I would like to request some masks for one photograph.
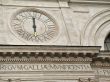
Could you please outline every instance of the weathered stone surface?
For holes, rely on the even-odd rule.
[[[96,3],[109,3],[109,1],[107,0],[101,1],[103,0],[94,0],[96,1],[90,0],[68,0],[32,0],[34,1],[28,0],[1,0],[1,11],[0,11],[3,15],[1,19],[2,22],[1,27],[3,33],[0,34],[2,35],[0,40],[1,44],[18,45],[61,45],[80,46],[102,46],[102,48],[100,49],[104,50],[104,40],[107,35],[109,32],[109,22],[108,20],[110,19],[109,16],[109,7],[107,4],[101,5],[100,4],[96,5],[94,4]],[[26,9],[24,8],[35,8],[44,12],[50,15],[53,19],[57,23],[59,30],[58,36],[51,41],[40,43],[35,43],[28,41],[27,41],[12,33],[11,26],[11,19],[14,14],[22,9]],[[95,3],[90,5],[89,6],[89,2],[93,3]],[[82,4],[79,3],[82,2]],[[27,4],[24,3],[26,2]],[[85,4],[87,4],[88,2],[88,5]],[[75,3],[76,2],[78,3]]]
[[[0,82],[110,82],[110,78],[109,80],[110,74],[110,52],[106,51],[101,51],[102,50],[104,50],[104,41],[107,35],[109,34],[110,30],[110,9],[109,3],[110,5],[110,0],[0,0],[0,44],[3,45],[8,45],[6,46],[0,46],[0,78]],[[29,41],[19,36],[15,33],[13,33],[12,24],[12,19],[16,18],[17,16],[24,17],[24,14],[21,14],[21,9],[22,10],[27,10],[25,9],[30,9],[41,12],[46,16],[48,15],[54,22],[57,27],[58,32],[56,37],[51,40],[46,41],[46,39],[42,42],[41,38],[40,37],[41,42],[35,42]],[[32,20],[28,18],[28,23],[24,24],[25,23],[24,19],[22,25],[23,26],[27,28],[23,29],[31,33],[32,30],[30,28]],[[39,28],[41,26],[45,26],[46,27],[45,23],[37,24],[40,21],[37,21],[36,26],[38,26],[38,30],[42,30],[38,32],[42,32],[43,28]],[[42,70],[39,70],[31,67],[35,67],[37,65],[39,68],[42,64]],[[55,67],[52,67],[54,64],[57,68],[59,65],[59,69],[55,69]],[[21,66],[23,71],[21,71],[21,70],[17,68],[19,67]],[[15,45],[25,45],[23,46],[14,46]],[[22,15],[16,15],[16,13],[20,14]],[[15,22],[15,27],[18,22],[18,20],[16,24]],[[97,46],[102,46],[100,51],[100,48],[100,47]],[[46,17],[42,17],[43,20]],[[42,45],[47,45],[45,46],[40,46]],[[52,36],[50,35],[50,37],[54,37]],[[9,46],[9,45],[13,45],[13,46]],[[46,35],[45,38],[47,38]],[[47,22],[49,21],[48,19]]]

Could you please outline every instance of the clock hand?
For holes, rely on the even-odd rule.
[[[32,18],[33,22],[33,23],[34,35],[37,36],[36,29],[35,18]]]

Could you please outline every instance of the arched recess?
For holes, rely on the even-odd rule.
[[[104,47],[104,42],[105,38],[108,34],[110,31],[110,10],[107,10],[100,12],[93,17],[92,16],[92,20],[91,18],[85,26],[82,32],[81,37],[81,45],[86,46],[102,46],[101,50],[102,49],[103,51]]]
[[[104,48],[106,51],[110,51],[110,32],[105,39],[104,44]]]

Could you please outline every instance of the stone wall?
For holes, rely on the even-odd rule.
[[[90,1],[91,2],[85,1],[79,1],[79,2],[72,0],[70,2],[67,0],[61,1],[63,0],[38,0],[34,1],[28,0],[1,0],[1,6],[0,4],[1,11],[0,9],[1,14],[0,21],[1,19],[0,28],[1,26],[0,30],[2,31],[0,37],[1,37],[0,42],[1,44],[18,45],[63,45],[82,46],[102,46],[102,49],[104,49],[104,42],[105,38],[108,34],[110,30],[109,25],[109,17],[110,9],[109,11],[110,6],[108,4],[110,3],[106,1],[102,3],[101,1],[94,2]],[[30,42],[23,39],[18,36],[17,36],[12,32],[11,19],[16,12],[26,8],[35,8],[44,12],[51,16],[57,24],[59,29],[58,30],[58,34],[52,41],[37,43]]]

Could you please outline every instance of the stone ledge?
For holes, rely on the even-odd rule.
[[[77,3],[88,3],[101,4],[110,4],[110,0],[71,0],[68,2]]]
[[[30,61],[28,62],[33,61],[31,62],[40,61],[48,61],[52,62],[50,61],[59,62],[91,62],[92,60],[92,58],[97,57],[98,53],[99,53],[100,47],[96,46],[98,47],[90,46],[91,47],[85,46],[45,46],[47,45],[43,46],[37,45],[23,46],[7,45],[1,45],[0,48],[0,62],[26,62]]]
[[[53,45],[49,46],[51,45],[0,45],[0,52],[54,52],[52,53],[57,52],[64,52],[68,53],[73,52],[82,53],[80,52],[85,53],[83,52],[88,53],[99,53],[99,51],[101,47],[99,46],[65,46]]]

